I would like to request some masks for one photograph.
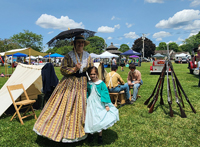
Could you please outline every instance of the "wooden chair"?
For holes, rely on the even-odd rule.
[[[130,87],[129,85],[129,92],[130,96],[129,100],[131,101],[133,94],[132,96],[131,91],[133,88],[132,84]],[[139,90],[141,86],[140,84],[140,87],[138,89],[137,98],[136,96],[137,99],[141,97],[139,94]]]
[[[34,115],[35,119],[37,119],[37,117],[34,111],[32,105],[37,101],[35,100],[29,100],[29,98],[25,89],[24,88],[23,84],[19,84],[17,85],[13,85],[7,86],[7,88],[11,97],[14,107],[16,111],[12,117],[10,121],[12,121],[16,114],[17,114],[20,121],[22,125],[24,124],[22,119],[23,119],[32,115]],[[24,100],[16,102],[15,101],[11,92],[13,90],[17,90],[19,89],[23,89],[23,91],[25,95],[26,100]],[[22,118],[19,111],[21,109],[23,109],[26,108],[28,109],[23,113]],[[29,111],[30,107],[33,113],[32,113],[28,115],[24,115]]]

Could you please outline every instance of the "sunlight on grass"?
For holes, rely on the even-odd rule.
[[[142,66],[137,68],[141,72],[144,83],[141,87],[138,93],[142,96],[132,105],[127,105],[119,109],[120,121],[118,122],[112,127],[103,132],[104,146],[152,146],[172,147],[195,146],[199,146],[200,138],[200,117],[199,112],[200,102],[199,87],[197,87],[199,81],[198,76],[190,74],[186,64],[173,64],[174,70],[185,92],[193,106],[197,112],[196,114],[193,113],[183,94],[182,95],[185,106],[184,110],[188,118],[181,118],[180,114],[180,110],[175,100],[171,76],[170,76],[170,82],[173,98],[172,109],[175,116],[171,118],[169,114],[169,107],[167,101],[167,79],[166,75],[163,90],[164,105],[160,105],[160,94],[155,105],[153,113],[149,114],[147,106],[144,103],[152,93],[158,79],[160,75],[150,75],[150,67],[151,63],[142,63]],[[32,130],[35,120],[33,117],[28,118],[24,120],[24,125],[21,125],[18,119],[14,119],[11,123],[10,121],[11,115],[2,115],[0,118],[0,146],[44,146],[48,147],[52,146],[98,146],[97,141],[97,135],[93,143],[88,143],[87,140],[76,143],[70,144],[57,143],[36,135]],[[127,76],[129,69],[125,67],[123,72],[121,71],[119,66],[118,72],[126,83]],[[56,74],[60,80],[62,77],[59,67],[55,67]],[[7,79],[3,78],[0,78],[0,86],[1,88]],[[38,117],[41,111],[42,110],[37,110],[36,113]],[[111,69],[105,69],[109,72]]]

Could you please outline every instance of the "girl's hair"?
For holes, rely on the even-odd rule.
[[[96,74],[98,75],[98,71],[97,67],[93,66],[91,67],[89,67],[87,71],[89,75],[90,75],[90,74],[92,70],[93,69],[94,69]]]

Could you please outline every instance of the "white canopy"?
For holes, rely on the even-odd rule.
[[[118,55],[110,53],[111,52],[106,51],[101,54],[97,56],[100,58],[106,58],[119,57]]]
[[[37,59],[37,57],[31,56],[31,59]],[[26,57],[27,61],[29,58],[30,57]]]
[[[175,57],[187,57],[188,55],[184,53],[180,53],[182,54],[176,54]]]
[[[37,99],[37,95],[40,94],[41,94],[42,83],[41,70],[44,65],[27,65],[18,63],[18,65],[12,75],[7,81],[4,85],[0,90],[0,116],[11,106],[12,102],[12,101],[6,86],[9,85],[13,85],[20,84],[22,83],[30,99]],[[22,100],[24,97],[23,91],[21,90],[16,90],[12,92],[15,101],[21,95]]]
[[[100,56],[94,53],[90,53],[90,56],[93,58],[100,58],[97,56]]]
[[[36,56],[36,58],[43,59],[43,56],[39,55],[40,56]]]

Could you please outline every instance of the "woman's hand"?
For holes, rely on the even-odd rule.
[[[109,111],[110,110],[109,106],[105,106],[106,110]]]
[[[77,63],[75,66],[76,71],[78,71],[81,67],[81,63]]]

